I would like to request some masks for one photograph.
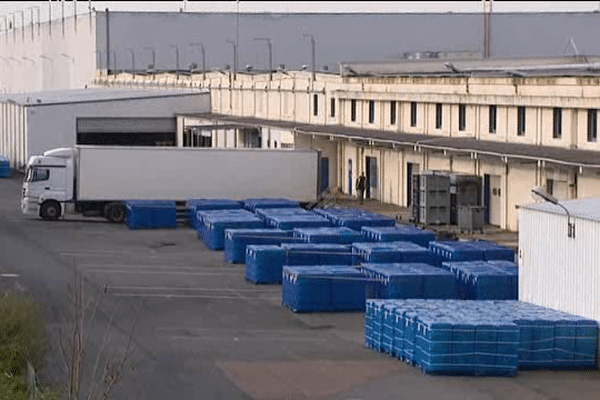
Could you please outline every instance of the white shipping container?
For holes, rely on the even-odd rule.
[[[568,237],[568,217],[561,207],[548,203],[543,203],[521,206],[519,212],[519,300],[560,310],[600,321],[600,197],[560,202],[568,209],[575,228],[575,237]]]

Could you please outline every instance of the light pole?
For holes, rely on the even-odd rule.
[[[131,62],[132,68],[131,73],[133,78],[135,78],[135,62],[134,49],[132,48],[125,49],[131,52]]]
[[[233,48],[233,80],[236,80],[237,70],[237,45],[236,41],[229,39],[227,39],[226,42],[232,44]]]
[[[309,34],[303,34],[302,37],[305,38],[310,38],[312,50],[312,80],[314,81],[316,76],[315,71],[315,41],[313,35]]]
[[[179,80],[179,46],[177,45],[172,45],[169,47],[174,48],[175,48],[176,54],[176,79]]]
[[[267,42],[269,57],[269,81],[273,80],[272,79],[272,46],[271,39],[269,38],[256,38],[253,40],[258,41],[265,41]]]
[[[200,47],[202,56],[202,68],[203,76],[202,74],[203,80],[203,82],[206,78],[205,73],[206,70],[205,65],[205,51],[204,47],[202,43],[190,43],[191,48],[196,47]]]
[[[544,189],[540,187],[536,187],[531,190],[534,195],[538,196],[544,200],[560,207],[566,212],[568,220],[568,238],[575,238],[575,224],[571,222],[571,218],[570,214],[568,210],[564,205],[560,203],[558,199],[551,195],[547,193]]]
[[[156,56],[155,50],[153,47],[149,46],[146,46],[142,48],[145,50],[150,50],[152,53],[152,69],[153,79],[155,79],[156,63],[156,59],[155,54]]]

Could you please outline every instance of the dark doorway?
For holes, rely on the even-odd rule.
[[[490,222],[490,175],[488,174],[484,174],[483,191],[483,195],[484,217],[484,222],[487,224],[491,223]]]
[[[353,168],[352,159],[349,159],[348,162],[348,179],[349,179],[348,183],[349,191],[349,195],[353,195],[354,180],[353,179]]]
[[[365,158],[366,174],[366,189],[365,198],[377,198],[378,176],[378,171],[377,158],[368,156]]]
[[[320,188],[319,192],[321,193],[328,189],[329,185],[329,159],[326,157],[321,157],[320,172]]]

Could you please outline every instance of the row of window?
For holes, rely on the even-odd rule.
[[[596,143],[598,134],[598,109],[588,109],[587,141]],[[562,139],[562,108],[557,107],[553,109],[553,139]],[[517,136],[525,136],[526,130],[526,107],[520,105],[517,110]],[[495,134],[497,129],[497,105],[488,105],[488,121],[489,133]],[[465,131],[467,127],[466,108],[465,104],[458,104],[458,125],[459,131]],[[441,103],[437,103],[435,111],[435,129],[441,129],[443,124],[443,109]],[[418,114],[418,106],[417,102],[410,102],[410,126],[413,127],[417,126]],[[392,100],[388,103],[390,108],[389,121],[390,125],[396,125],[397,121],[397,101]],[[368,107],[368,123],[372,124],[375,123],[375,101],[370,99]],[[350,120],[356,123],[357,113],[357,100],[352,98],[350,106]],[[318,96],[316,93],[313,99],[313,115],[318,117]],[[330,117],[335,117],[336,113],[336,105],[335,98],[331,98],[330,109]]]

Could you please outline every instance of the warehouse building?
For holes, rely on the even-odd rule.
[[[152,89],[148,90],[112,89],[93,89],[50,91],[22,94],[8,94],[0,96],[0,154],[4,154],[10,159],[11,167],[22,170],[30,157],[58,147],[71,147],[76,144],[99,145],[162,145],[173,146],[177,145],[177,123],[176,112],[196,112],[200,110],[210,111],[210,95],[206,89],[178,90]]]

